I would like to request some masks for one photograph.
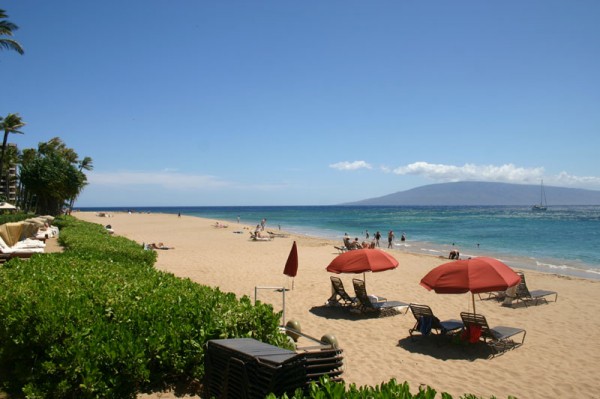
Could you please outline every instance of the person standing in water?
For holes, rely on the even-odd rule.
[[[392,230],[390,230],[388,234],[388,248],[393,248],[393,244],[394,234]]]

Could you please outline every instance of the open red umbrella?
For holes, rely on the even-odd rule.
[[[461,293],[472,292],[473,310],[475,314],[475,307],[474,294],[479,293],[497,291],[502,291],[519,283],[521,278],[508,266],[502,262],[496,259],[487,257],[478,257],[470,259],[453,261],[443,264],[433,269],[421,280],[420,284],[429,290],[433,290],[437,293]]]
[[[296,241],[294,241],[289,255],[284,268],[283,274],[284,274],[290,277],[294,277],[297,275],[298,263],[298,257]],[[294,280],[292,280],[292,290],[293,288]]]
[[[383,251],[376,249],[358,249],[345,252],[339,255],[327,266],[326,270],[337,274],[344,273],[354,273],[379,272],[393,269],[397,267],[399,263],[394,257]]]

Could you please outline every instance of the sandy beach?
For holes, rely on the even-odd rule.
[[[334,247],[340,243],[317,238],[291,235],[264,242],[250,240],[251,226],[195,217],[166,214],[112,213],[110,217],[102,217],[90,212],[74,212],[76,218],[104,225],[110,224],[117,234],[142,243],[161,242],[175,249],[158,251],[157,269],[241,296],[246,295],[254,299],[256,286],[291,288],[286,293],[285,321],[292,319],[299,321],[303,332],[318,338],[327,333],[335,335],[345,355],[344,381],[358,385],[376,385],[394,378],[400,381],[408,381],[413,392],[422,384],[430,385],[439,392],[445,391],[456,397],[465,393],[503,398],[511,395],[524,398],[600,397],[600,389],[595,378],[600,360],[600,343],[593,338],[600,327],[600,282],[524,270],[529,288],[553,290],[559,293],[558,301],[536,306],[507,308],[492,300],[476,300],[477,312],[485,315],[492,327],[500,325],[524,328],[527,332],[524,345],[499,356],[488,358],[485,350],[448,343],[439,344],[435,339],[417,337],[410,341],[408,331],[416,322],[411,313],[379,318],[369,317],[353,314],[342,308],[324,306],[331,293],[330,274],[324,269],[339,253]],[[394,250],[389,252],[401,262],[396,270],[366,274],[367,292],[394,300],[427,304],[440,319],[460,318],[460,312],[471,310],[471,294],[443,295],[430,292],[419,285],[420,279],[432,268],[448,261],[437,256],[417,255]],[[293,280],[282,273],[293,241],[297,241],[299,261],[298,275]],[[258,299],[272,304],[277,311],[282,309],[282,294],[273,290],[259,290]],[[362,278],[362,274],[356,275],[339,275],[348,291],[352,293],[352,278]],[[150,397],[171,398],[170,394],[158,394]],[[227,228],[214,227],[216,222],[228,224]],[[275,230],[267,225],[266,230]]]

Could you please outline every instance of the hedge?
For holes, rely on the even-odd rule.
[[[250,337],[279,346],[289,345],[286,337],[278,331],[280,314],[274,313],[271,306],[260,303],[253,305],[248,297],[237,298],[232,294],[197,284],[154,269],[156,252],[143,250],[137,243],[121,237],[110,236],[101,226],[79,221],[70,216],[54,222],[61,228],[60,239],[65,248],[65,253],[36,255],[28,260],[11,260],[0,269],[0,387],[13,396],[37,398],[134,398],[137,393],[147,393],[180,386],[193,390],[199,388],[203,373],[204,346],[208,340],[218,338]]]

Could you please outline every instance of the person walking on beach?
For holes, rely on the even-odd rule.
[[[394,234],[392,230],[390,230],[388,234],[388,248],[393,248],[393,247],[392,243],[394,238]]]
[[[381,245],[379,245],[379,241],[381,237],[381,235],[379,231],[377,231],[374,236],[375,240],[375,244],[377,248],[378,247]]]

